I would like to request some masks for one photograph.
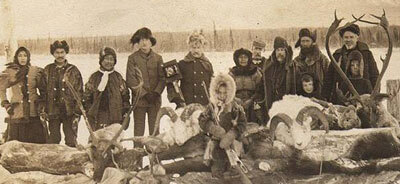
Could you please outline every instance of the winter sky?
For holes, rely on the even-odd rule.
[[[14,17],[15,33],[17,38],[35,38],[39,37],[82,36],[132,34],[137,29],[144,26],[148,27],[154,31],[189,31],[201,28],[211,31],[214,21],[217,29],[252,29],[294,27],[326,27],[330,25],[333,19],[333,13],[336,8],[338,16],[350,19],[352,13],[358,16],[364,13],[382,14],[382,8],[385,8],[390,23],[400,25],[400,0],[279,0],[167,0],[163,1],[157,0],[31,0],[0,0],[1,6],[7,1],[11,3]],[[2,13],[0,29],[5,29],[4,23],[6,19]]]

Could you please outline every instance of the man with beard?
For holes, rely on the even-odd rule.
[[[296,64],[296,69],[298,74],[303,73],[310,73],[314,75],[316,80],[319,81],[319,86],[315,86],[318,90],[319,94],[321,91],[324,79],[324,74],[328,71],[329,62],[328,58],[321,52],[316,43],[316,32],[311,33],[310,29],[304,28],[299,31],[299,38],[295,45],[295,48],[300,47],[300,52],[298,56],[293,60]],[[300,79],[300,75],[296,78]]]
[[[348,26],[343,28],[339,32],[340,37],[343,39],[344,45],[340,48],[335,51],[333,55],[335,59],[339,64],[344,73],[347,73],[347,69],[346,66],[348,66],[350,62],[348,58],[350,53],[355,50],[361,52],[364,64],[363,69],[362,68],[363,73],[361,76],[365,79],[369,80],[372,86],[375,86],[379,73],[374,57],[367,44],[359,41],[360,30],[359,26],[355,24],[352,24]],[[336,86],[342,86],[343,81],[339,75],[334,68],[331,63],[325,76],[324,81],[322,92],[322,96],[329,101],[333,103],[341,103],[335,91]]]
[[[264,53],[266,44],[261,40],[254,40],[252,46],[252,54],[253,56],[252,61],[254,65],[256,65],[260,70],[263,67],[266,60],[266,59],[263,55],[262,57],[262,53],[263,51]]]
[[[167,86],[168,98],[170,102],[176,103],[177,108],[182,107],[184,104],[199,103],[203,105],[208,105],[209,101],[206,94],[204,90],[203,83],[204,82],[208,90],[210,84],[211,78],[213,75],[213,68],[211,63],[208,58],[204,55],[203,50],[206,41],[202,33],[194,32],[188,37],[189,52],[183,60],[179,61],[178,65],[182,75],[182,79],[180,81],[180,86],[184,99],[181,99],[180,95],[175,91],[173,86],[169,83]]]
[[[259,88],[263,91],[261,94],[264,94],[266,107],[268,112],[271,107],[273,102],[282,99],[283,96],[287,94],[296,94],[296,77],[295,64],[292,59],[293,53],[292,49],[284,38],[277,36],[274,41],[274,50],[271,55],[266,62],[263,69],[263,76],[264,84],[263,88]]]

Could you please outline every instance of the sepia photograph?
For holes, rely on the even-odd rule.
[[[400,0],[217,0],[147,0],[0,0],[0,184],[252,184],[345,184],[400,184],[400,37]]]

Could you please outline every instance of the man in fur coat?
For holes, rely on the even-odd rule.
[[[349,55],[353,50],[357,50],[362,54],[363,62],[363,70],[362,78],[369,80],[372,86],[375,86],[379,73],[374,57],[367,44],[359,41],[360,29],[358,25],[352,23],[352,25],[342,28],[339,32],[340,37],[343,39],[344,45],[333,53],[333,56],[340,66],[342,70],[346,73],[346,66],[348,66],[349,60]],[[339,75],[334,68],[331,63],[324,78],[324,82],[322,92],[322,96],[329,101],[333,103],[341,103],[336,92],[336,86],[340,86],[344,83],[342,79]]]
[[[264,66],[263,71],[263,86],[259,88],[259,94],[263,94],[265,98],[265,105],[267,113],[271,107],[273,102],[282,99],[283,96],[287,94],[296,94],[296,73],[295,69],[296,64],[292,60],[293,53],[292,49],[284,38],[277,36],[274,41],[274,50],[271,55],[268,59]],[[265,120],[268,121],[268,116]]]
[[[125,115],[129,110],[130,105],[129,101],[130,97],[129,91],[126,85],[125,81],[120,73],[114,70],[117,60],[117,56],[115,50],[109,47],[104,47],[99,54],[99,62],[100,66],[99,70],[92,74],[85,86],[84,96],[85,108],[87,112],[89,121],[94,131],[114,123],[118,123],[122,124]]]
[[[188,37],[189,52],[183,60],[179,61],[178,65],[182,75],[182,79],[180,81],[180,86],[184,99],[181,98],[178,92],[175,91],[173,86],[170,82],[167,86],[168,98],[170,102],[176,103],[177,107],[182,107],[184,102],[187,105],[193,103],[199,103],[206,106],[209,102],[204,91],[203,82],[206,84],[207,89],[209,88],[210,82],[213,75],[213,67],[209,59],[205,56],[203,52],[203,48],[206,43],[206,41],[202,33],[194,32]]]
[[[328,71],[329,62],[328,58],[322,53],[316,44],[316,40],[317,36],[315,31],[312,33],[308,28],[302,28],[299,33],[299,38],[295,45],[295,48],[300,47],[300,52],[298,56],[293,59],[296,64],[297,74],[304,73],[310,73],[315,76],[317,81],[320,81],[316,88],[319,90],[318,93],[321,93],[321,91],[324,79],[324,74]],[[298,80],[301,76],[297,76]]]
[[[81,112],[77,102],[72,92],[66,84],[67,79],[71,83],[74,89],[77,93],[77,95],[82,96],[83,92],[83,83],[81,74],[78,68],[67,61],[66,56],[69,52],[69,47],[66,41],[57,41],[50,45],[50,53],[54,56],[55,60],[53,63],[47,65],[44,70],[45,71],[47,87],[46,89],[47,97],[46,112],[49,119],[49,129],[50,133],[49,140],[50,143],[59,144],[61,140],[61,135],[60,128],[62,124],[65,137],[65,144],[72,147],[76,147],[77,129],[77,124],[80,118]]]
[[[235,99],[235,95],[236,87],[235,82],[231,76],[227,74],[220,74],[213,78],[210,85],[210,103],[205,111],[199,116],[199,123],[202,130],[211,136],[211,141],[207,147],[211,149],[206,149],[205,158],[206,163],[211,165],[211,171],[214,177],[222,178],[229,167],[229,161],[227,156],[225,150],[233,147],[235,139],[238,139],[245,129],[246,122],[246,117],[243,109]],[[229,172],[225,174],[231,173]]]

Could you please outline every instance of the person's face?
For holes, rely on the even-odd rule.
[[[352,49],[356,46],[359,36],[356,34],[352,32],[348,31],[346,31],[343,35],[343,39],[345,47],[348,49]]]
[[[218,93],[218,100],[223,101],[221,102],[225,102],[225,101],[227,98],[227,90],[225,86],[221,86],[220,88],[219,86]]]
[[[275,51],[277,60],[281,63],[283,63],[285,58],[286,58],[286,50],[283,48],[277,48]]]
[[[193,56],[196,58],[200,58],[202,56],[203,52],[203,46],[201,42],[199,41],[193,41],[191,42],[190,42],[189,46],[190,52],[192,55]]]
[[[360,65],[359,61],[355,60],[353,60],[350,65],[351,73],[353,76],[359,76],[360,74]]]
[[[25,65],[26,65],[28,61],[28,57],[26,52],[24,51],[20,51],[22,52],[19,52],[17,56],[18,62],[19,64],[24,66]]]
[[[253,46],[252,51],[254,57],[260,57],[261,55],[264,50],[263,48],[259,47],[257,47]]]
[[[239,63],[239,65],[243,67],[247,66],[248,65],[248,61],[249,59],[246,55],[242,54],[238,57]]]
[[[301,36],[300,42],[301,48],[310,48],[313,42],[311,38],[307,36],[303,36],[302,38]]]
[[[151,39],[146,38],[142,38],[139,42],[138,45],[139,43],[139,48],[144,51],[147,52],[149,52],[152,46],[152,44],[150,40]]]
[[[57,62],[61,63],[65,61],[66,53],[66,51],[62,48],[57,48],[54,52],[53,56],[55,57],[56,62]]]
[[[313,92],[314,90],[314,88],[313,81],[310,81],[306,82],[308,81],[303,81],[302,84],[303,90],[307,93],[309,94]]]
[[[111,55],[106,55],[101,63],[101,65],[105,70],[110,71],[113,69],[115,60],[114,61],[114,57]]]

